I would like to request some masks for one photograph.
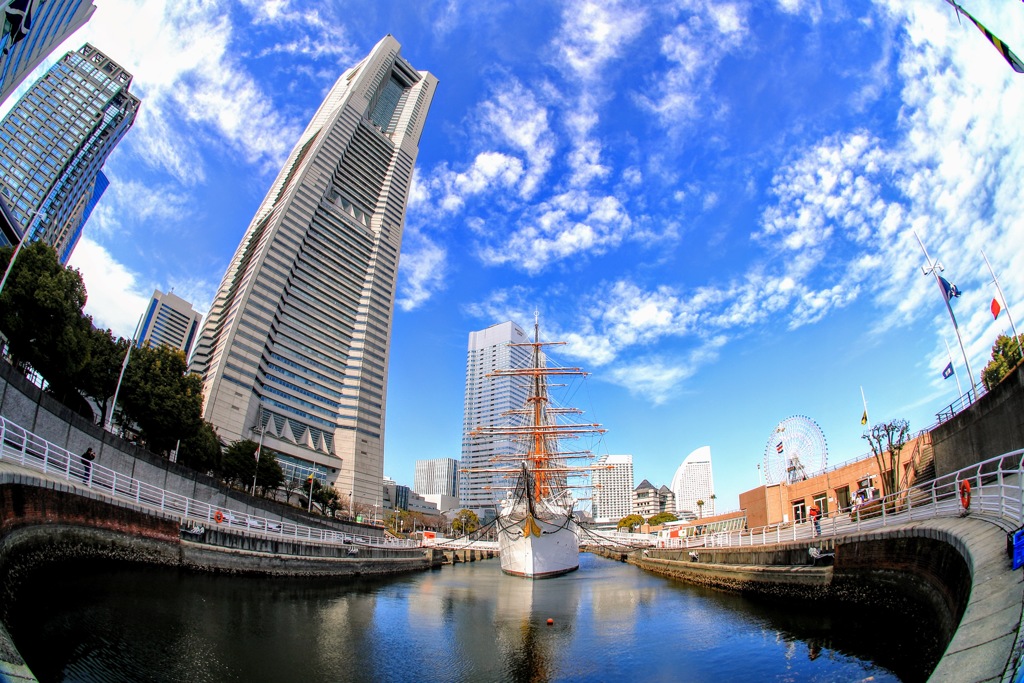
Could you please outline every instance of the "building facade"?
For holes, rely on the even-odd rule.
[[[631,509],[631,514],[639,515],[646,519],[658,514],[660,511],[660,504],[658,488],[652,485],[648,480],[644,479],[632,492]]]
[[[460,463],[460,483],[459,496],[462,507],[473,510],[483,519],[494,517],[497,503],[504,497],[504,479],[487,471],[493,464],[495,458],[515,453],[517,446],[512,440],[498,437],[474,437],[471,432],[478,427],[489,427],[514,424],[505,412],[523,408],[530,388],[517,377],[487,377],[497,369],[524,367],[529,364],[531,348],[511,345],[530,343],[530,339],[521,327],[510,320],[469,334],[464,407],[462,456]]]
[[[602,455],[597,461],[592,476],[593,491],[592,498],[592,513],[595,523],[601,524],[617,521],[631,514],[632,494],[634,487],[632,455]]]
[[[81,235],[86,218],[106,185],[99,175],[104,162],[134,122],[141,101],[129,91],[133,76],[95,48],[87,43],[77,51],[67,53],[23,95],[0,124],[0,194],[22,229],[21,234],[32,240],[41,240],[54,247],[62,264],[66,264]]]
[[[191,304],[172,293],[165,294],[156,289],[144,318],[137,343],[140,348],[148,343],[154,346],[163,345],[182,350],[187,358],[197,334],[203,316],[193,309]]]
[[[459,487],[459,461],[453,458],[438,458],[429,460],[416,460],[415,465],[413,490],[422,495],[440,495],[454,497],[458,495]]]
[[[205,415],[226,441],[263,435],[265,445],[315,469],[343,495],[351,495],[357,505],[380,504],[388,363],[395,289],[407,199],[420,137],[438,79],[414,68],[400,54],[400,44],[389,34],[361,62],[341,74],[299,139],[247,229],[223,279],[193,353],[191,368],[203,377]]]
[[[702,446],[689,454],[676,471],[672,481],[671,489],[675,496],[675,507],[673,511],[683,519],[694,519],[716,515],[711,454],[709,446]]]
[[[91,0],[48,0],[44,2],[4,2],[4,30],[0,37],[0,103],[4,102],[34,69],[61,43],[89,20],[96,8]]]

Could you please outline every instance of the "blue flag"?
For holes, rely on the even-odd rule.
[[[943,379],[947,379],[954,374],[954,370],[951,362],[943,369],[942,374]]]
[[[960,297],[961,293],[958,289],[955,284],[950,283],[945,278],[938,276],[943,292],[946,301],[949,302],[950,298],[955,297]]]

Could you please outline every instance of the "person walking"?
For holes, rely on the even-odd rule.
[[[90,447],[80,456],[83,467],[83,482],[89,482],[91,474],[92,462],[95,458],[95,453],[91,447]]]
[[[814,525],[814,536],[821,536],[821,531],[820,522],[821,512],[820,508],[816,505],[812,505],[809,511],[809,515]]]

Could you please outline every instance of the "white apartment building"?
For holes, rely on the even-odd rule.
[[[516,453],[516,445],[510,439],[472,437],[471,432],[477,427],[513,424],[510,418],[504,415],[507,411],[523,408],[528,394],[528,385],[514,377],[487,377],[497,369],[528,366],[531,348],[511,344],[528,344],[531,340],[519,325],[509,321],[470,333],[467,356],[462,455],[460,465],[459,497],[462,507],[473,510],[483,518],[494,517],[497,502],[504,497],[504,478],[481,470],[492,467],[495,456]]]
[[[138,339],[138,346],[141,347],[148,343],[153,346],[166,345],[183,351],[187,358],[197,334],[203,316],[193,309],[192,305],[172,292],[165,294],[155,290],[143,322]]]
[[[593,491],[592,496],[592,514],[596,524],[615,522],[631,513],[632,501],[632,494],[634,486],[632,455],[602,455],[597,461],[592,476]]]

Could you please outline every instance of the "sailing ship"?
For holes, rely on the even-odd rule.
[[[496,523],[501,568],[505,573],[534,579],[554,577],[579,569],[579,530],[574,514],[576,501],[572,490],[582,487],[577,482],[594,468],[585,466],[568,466],[568,460],[593,457],[589,451],[562,451],[560,440],[579,438],[587,434],[603,434],[600,424],[571,424],[563,422],[564,416],[582,414],[578,409],[553,406],[548,392],[550,376],[587,376],[580,368],[548,367],[544,347],[566,342],[540,342],[539,319],[535,317],[534,341],[511,345],[532,347],[529,364],[525,367],[501,369],[489,374],[490,377],[513,377],[529,384],[524,407],[504,413],[511,419],[509,425],[478,427],[472,434],[479,437],[506,436],[518,446],[515,453],[498,457],[499,461],[486,471],[503,475],[511,484],[498,512]]]

